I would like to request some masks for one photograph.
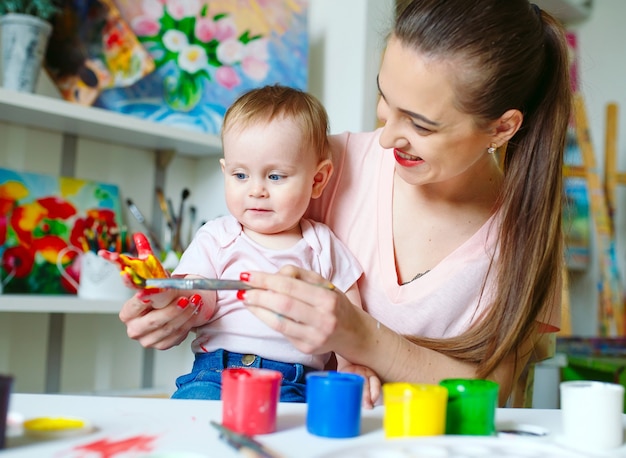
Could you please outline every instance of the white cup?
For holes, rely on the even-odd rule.
[[[85,299],[108,300],[117,300],[124,301],[132,297],[134,291],[124,285],[119,268],[114,264],[97,255],[96,253],[90,251],[84,252],[70,246],[60,251],[57,260],[57,266],[63,277],[76,288],[78,297]],[[69,251],[73,251],[79,254],[80,260],[80,269],[79,282],[76,282],[66,271],[61,262],[62,257]]]
[[[584,381],[566,381],[560,383],[560,392],[563,432],[563,443],[570,447],[590,451],[608,450],[619,447],[623,444],[624,428],[623,412],[624,400],[624,387],[618,384],[595,381]]]

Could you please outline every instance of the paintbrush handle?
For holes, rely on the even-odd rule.
[[[190,217],[189,216],[188,233],[186,242],[188,246],[191,242],[193,238],[194,232],[197,229],[195,228],[196,222],[196,210],[195,206],[191,206],[189,209],[189,213]]]
[[[162,247],[157,237],[148,225],[145,218],[139,209],[130,198],[126,200],[129,209],[131,213],[139,223],[143,226],[151,240],[153,245],[156,250],[162,251]]]
[[[170,230],[174,230],[174,224],[173,217],[170,212],[168,208],[167,202],[164,195],[162,190],[159,187],[156,191],[156,193],[160,208],[165,218],[167,224]]]
[[[220,433],[220,438],[221,438],[232,447],[236,449],[241,455],[251,458],[281,458],[280,455],[269,449],[251,437],[243,434],[237,433],[230,429],[214,421],[210,421],[210,424],[216,428]]]
[[[181,239],[181,237],[182,213],[177,219],[173,238],[172,242],[173,250],[177,252],[179,252],[183,251]]]
[[[129,200],[127,201],[129,209],[131,213],[140,224],[145,225],[146,223],[145,217],[143,215],[139,210],[138,208],[133,202]]]
[[[172,202],[170,198],[167,199],[167,204],[169,213],[172,217],[173,222],[177,221],[176,220],[176,216],[174,211],[174,207]]]
[[[172,242],[174,251],[181,252],[183,251],[181,236],[181,231],[183,218],[183,214],[185,201],[188,197],[190,193],[188,189],[185,188],[182,193],[179,208],[179,212],[176,218],[176,225],[173,240]]]
[[[243,290],[254,289],[254,287],[245,282],[237,280],[221,279],[195,278],[150,278],[146,280],[146,286],[154,288],[165,289],[196,290]]]

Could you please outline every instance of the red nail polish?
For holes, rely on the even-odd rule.
[[[245,300],[245,296],[246,290],[238,290],[237,293],[237,299],[243,301]]]
[[[198,294],[193,294],[189,299],[189,300],[194,306],[198,307],[203,305],[202,297]]]
[[[250,273],[248,272],[244,272],[240,273],[240,280],[245,282],[249,281],[250,277]]]
[[[177,302],[177,306],[181,309],[185,309],[189,304],[189,299],[188,299],[185,297],[181,297]]]

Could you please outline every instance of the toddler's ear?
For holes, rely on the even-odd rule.
[[[313,182],[312,195],[310,196],[314,199],[320,197],[324,189],[328,183],[331,176],[333,172],[333,165],[331,159],[326,159],[318,164],[317,170]]]

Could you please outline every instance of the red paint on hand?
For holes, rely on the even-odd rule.
[[[136,233],[132,236],[139,256],[133,257],[123,254],[101,250],[97,253],[103,258],[118,265],[124,278],[126,284],[138,289],[143,289],[143,295],[161,292],[163,290],[156,288],[145,288],[145,280],[151,278],[165,278],[169,276],[167,272],[154,254],[147,238],[141,233]]]

